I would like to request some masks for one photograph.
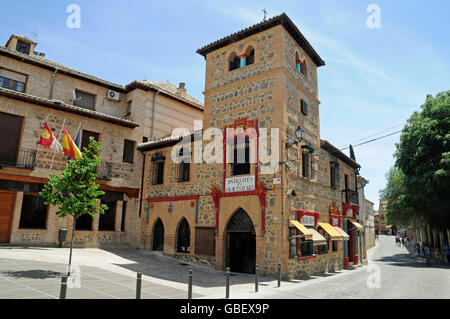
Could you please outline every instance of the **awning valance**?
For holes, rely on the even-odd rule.
[[[343,237],[331,224],[327,223],[320,223],[319,221],[318,226],[320,227],[330,236],[332,240],[343,240]]]
[[[359,231],[364,229],[364,227],[360,224],[357,222],[350,219],[349,220]]]
[[[339,227],[337,226],[333,226],[336,230],[338,232],[343,236],[343,240],[349,240],[349,235]]]
[[[313,236],[310,229],[307,228],[296,220],[290,220],[289,222],[295,227],[303,234],[304,234],[306,240],[312,240],[313,238]]]
[[[313,229],[308,229],[312,234],[312,238],[314,245],[326,245],[327,241],[322,235],[315,230]]]

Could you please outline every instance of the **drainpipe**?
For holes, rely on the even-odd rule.
[[[58,72],[58,68],[55,68],[53,74],[52,73],[51,85],[49,97],[49,99],[52,99],[53,97],[53,92],[55,80],[56,74]]]
[[[155,108],[156,104],[155,103],[156,99],[156,95],[160,93],[159,89],[158,91],[157,89],[154,93],[152,107],[152,120],[151,125],[150,140],[154,140],[154,134],[155,112]]]

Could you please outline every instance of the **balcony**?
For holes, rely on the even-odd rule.
[[[99,179],[107,180],[111,180],[112,176],[112,168],[113,164],[109,162],[101,162],[100,166],[98,167],[96,171],[97,177]]]
[[[352,204],[359,205],[359,199],[358,192],[353,190],[348,189],[344,189],[343,191],[342,189],[343,199],[343,203],[346,204]]]
[[[8,147],[0,147],[0,168],[5,167],[12,167],[28,169],[35,169],[36,156],[37,150],[31,149],[20,149]]]

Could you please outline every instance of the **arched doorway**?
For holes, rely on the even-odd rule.
[[[190,253],[190,228],[188,223],[186,219],[184,217],[178,228],[177,237],[177,252],[180,253]]]
[[[163,251],[164,249],[164,227],[162,222],[161,219],[158,219],[154,227],[153,232],[153,250],[158,251]]]
[[[227,227],[227,266],[230,267],[230,270],[236,272],[251,273],[255,273],[256,249],[256,235],[254,226],[248,214],[240,207],[235,213],[230,220]]]

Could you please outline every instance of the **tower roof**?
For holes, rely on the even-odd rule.
[[[259,23],[237,32],[211,43],[195,51],[205,57],[208,53],[230,44],[234,43],[252,35],[269,29],[278,25],[282,25],[295,40],[310,57],[318,67],[325,65],[325,63],[322,59],[291,20],[285,13],[279,15],[265,21]]]

